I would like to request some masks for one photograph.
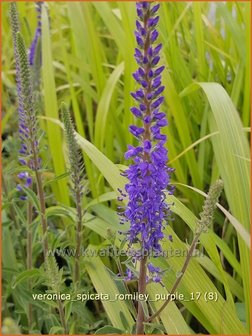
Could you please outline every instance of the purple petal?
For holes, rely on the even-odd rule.
[[[21,192],[23,190],[21,185],[19,183],[16,187],[17,190]]]
[[[139,135],[141,135],[144,131],[144,129],[140,127],[134,126],[136,125],[131,125],[129,128],[130,131],[134,136],[139,137]]]
[[[137,96],[140,98],[144,98],[144,94],[142,89],[140,89],[136,91]]]
[[[168,122],[165,118],[160,120],[155,124],[161,127],[167,126],[168,124]]]
[[[143,88],[147,88],[148,84],[144,79],[142,82],[141,80],[141,86],[142,84]]]
[[[128,146],[128,150],[125,154],[125,159],[128,159],[132,157],[137,155],[143,151],[143,148],[139,146],[140,147],[136,147],[129,145]]]
[[[143,58],[143,64],[148,64],[148,62],[149,62],[147,57],[145,55]]]
[[[27,187],[31,186],[32,182],[32,178],[30,177],[29,176],[26,180],[25,187]]]
[[[137,48],[135,48],[135,57],[142,58],[142,52]]]
[[[145,140],[144,143],[144,150],[145,152],[149,152],[151,149],[152,148],[151,143],[149,140]]]
[[[161,271],[160,267],[156,267],[151,263],[149,263],[148,266],[147,265],[149,271],[153,273],[155,272],[158,273]]]
[[[148,116],[148,115],[144,117],[144,123],[146,124],[150,124],[151,122],[151,116]]]
[[[138,71],[139,75],[143,77],[144,75],[145,77],[145,72],[142,68],[138,68]]]
[[[152,61],[151,63],[153,66],[157,65],[160,59],[160,56],[155,56]]]
[[[153,281],[157,283],[160,283],[161,282],[161,278],[159,276],[155,276],[154,278],[153,276]]]
[[[160,134],[156,134],[154,137],[154,139],[159,140],[163,140],[164,142],[167,138],[166,137],[166,135]]]
[[[159,34],[158,34],[157,30],[155,30],[151,33],[150,38],[152,43],[154,43],[158,37]]]
[[[160,78],[156,78],[153,82],[152,84],[152,88],[156,89],[157,88],[161,85],[161,81]]]
[[[159,67],[159,68],[155,70],[154,75],[155,77],[160,75],[163,71],[165,68],[165,66],[163,66]]]
[[[19,160],[20,164],[25,165],[27,164],[26,160],[25,160],[21,158],[19,158]]]
[[[150,69],[150,71],[148,73],[148,77],[151,78],[153,77],[154,73],[152,69]]]
[[[154,113],[154,118],[160,120],[164,118],[165,116],[166,118],[166,114],[162,112],[156,112],[158,113]]]
[[[141,19],[143,19],[143,11],[139,8],[137,8],[137,16]]]
[[[154,5],[151,10],[151,13],[152,15],[156,13],[160,7],[160,4],[156,4],[158,5]]]
[[[139,32],[140,32],[143,27],[142,27],[141,23],[137,20],[136,21],[136,26]]]
[[[151,104],[151,108],[156,108],[160,106],[164,100],[164,97],[159,97],[158,99]]]
[[[149,47],[147,52],[149,57],[152,57],[153,55],[153,51],[152,47]]]
[[[145,104],[140,104],[139,107],[142,112],[146,111],[146,109],[147,109]]]
[[[142,79],[137,71],[133,73],[133,76],[135,80],[139,83],[143,82],[142,81]]]
[[[155,49],[154,47],[153,54],[153,55],[157,55],[160,51],[162,47],[162,46],[161,42]]]
[[[135,32],[136,40],[138,45],[142,48],[144,46],[144,42],[142,38],[141,37],[138,32]]]
[[[155,91],[154,95],[157,96],[159,95],[164,91],[165,87],[166,86],[161,86]]]
[[[28,177],[28,172],[22,172],[17,175],[19,179],[23,179]]]
[[[154,18],[150,18],[148,21],[148,26],[152,28],[156,26],[159,20],[159,16],[158,16]]]
[[[148,93],[147,95],[147,99],[150,100],[153,98],[154,94],[152,93]]]
[[[142,113],[141,112],[138,108],[134,107],[133,107],[130,109],[133,114],[137,117],[142,117]]]

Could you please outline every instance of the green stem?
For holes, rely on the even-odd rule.
[[[62,326],[63,326],[64,332],[67,335],[68,334],[67,325],[65,318],[65,315],[63,305],[61,301],[59,299],[58,301],[58,306],[60,318]]]
[[[39,201],[40,207],[41,221],[43,234],[43,238],[42,240],[43,248],[44,260],[45,262],[48,255],[48,243],[47,230],[47,226],[46,211],[45,198],[42,181],[42,176],[40,171],[36,170],[35,169],[35,173],[37,188],[37,193]]]
[[[140,262],[139,280],[138,283],[138,293],[144,295],[146,291],[146,276],[147,266],[146,268],[147,257],[144,257]],[[144,334],[144,328],[145,316],[142,304],[139,301],[138,303],[138,312],[137,316],[136,333],[138,335]]]
[[[81,242],[82,226],[82,222],[83,214],[81,204],[81,193],[78,187],[78,190],[76,194],[76,203],[77,215],[78,221],[77,219],[76,238],[76,251],[75,268],[75,272],[74,276],[75,282],[79,282],[80,278],[80,260]]]
[[[28,202],[27,211],[27,268],[29,271],[32,267],[32,233],[31,229],[32,219],[32,211],[33,207],[31,201]],[[29,303],[28,308],[28,327],[29,333],[31,332],[32,324],[32,307],[31,303]],[[30,292],[31,290],[31,282],[29,279],[28,286]]]
[[[171,300],[171,294],[175,294],[174,293],[181,281],[189,264],[190,260],[192,256],[197,243],[201,232],[197,233],[199,234],[196,234],[193,240],[191,245],[184,263],[180,273],[179,274],[172,288],[169,293],[170,293],[169,298],[163,304],[156,313],[155,313],[147,319],[146,318],[145,322],[149,322],[155,318],[164,310]]]
[[[143,257],[140,262],[140,268],[138,286],[138,290],[139,294],[145,294],[146,290],[147,257]],[[151,91],[151,87],[152,83],[150,78],[148,76],[151,66],[148,64],[145,70],[145,79],[148,84],[146,89],[144,91],[144,103],[146,107],[146,116],[151,116],[151,104],[147,97]],[[144,334],[144,326],[145,316],[142,304],[138,301],[138,312],[137,317],[136,334]],[[150,46],[150,33],[147,28],[147,25],[149,17],[149,13],[146,13],[144,20],[144,27],[147,32],[144,49],[144,54],[146,58],[148,54],[148,50]],[[150,141],[151,137],[150,130],[150,124],[144,122],[144,126],[143,143],[146,139]],[[150,156],[146,151],[143,156],[143,160],[147,162],[150,161]],[[142,239],[143,241],[143,236]]]

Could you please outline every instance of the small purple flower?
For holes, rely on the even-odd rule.
[[[23,184],[22,185],[20,184],[17,185],[16,188],[18,191],[23,193],[24,189],[23,190],[23,186],[27,188],[30,188],[32,185],[32,178],[29,174],[28,172],[22,172],[17,175],[17,177],[21,180],[22,180]],[[26,196],[22,195],[18,197],[22,200],[26,200],[27,199]]]
[[[22,172],[18,174],[18,178],[20,179],[24,179],[28,177],[29,176],[28,172]]]
[[[131,127],[130,125],[130,129],[129,127],[131,133],[138,138],[140,135],[144,133],[144,128],[138,127],[134,125],[132,125]]]
[[[161,280],[160,276],[155,276],[152,278],[154,282],[159,283],[161,282]]]
[[[165,67],[163,66],[159,67],[159,68],[155,70],[154,75],[155,76],[156,76],[160,75],[163,71]]]
[[[127,268],[126,271],[126,273],[125,280],[128,281],[132,280],[134,276],[132,271],[131,270]]]
[[[148,267],[149,272],[154,273],[158,273],[162,270],[158,267],[155,267],[151,262],[150,264],[149,262]]]
[[[27,163],[25,159],[19,158],[19,163],[22,165],[26,165]]]
[[[142,117],[142,113],[138,108],[134,107],[132,107],[131,110],[132,113],[137,117],[141,118]]]
[[[27,187],[27,188],[31,186],[32,184],[32,179],[29,175],[26,179],[25,187]]]
[[[153,5],[149,2],[137,2],[136,6],[138,18],[136,22],[136,30],[135,34],[137,43],[140,48],[135,49],[135,59],[139,66],[133,76],[137,83],[142,86],[130,95],[136,100],[136,105],[130,109],[134,116],[141,120],[141,125],[131,125],[129,129],[132,134],[138,139],[139,143],[137,147],[129,146],[124,158],[133,160],[133,162],[129,167],[124,174],[128,179],[125,189],[129,200],[125,211],[121,213],[121,222],[130,222],[130,228],[127,233],[130,248],[134,243],[140,243],[140,248],[136,248],[136,259],[141,260],[146,253],[157,252],[161,252],[161,248],[160,241],[164,238],[163,229],[169,216],[170,210],[169,206],[165,201],[165,191],[168,190],[171,194],[173,189],[170,185],[170,174],[173,170],[167,166],[167,150],[164,146],[167,137],[161,133],[161,128],[167,126],[166,114],[160,111],[160,107],[164,100],[162,94],[165,89],[161,84],[161,74],[165,67],[158,65],[160,58],[159,54],[162,47],[160,43],[155,47],[154,43],[159,36],[156,28],[159,18],[156,14],[160,5]],[[155,267],[151,264],[148,264],[148,269],[153,281],[160,282],[160,268]]]
[[[16,186],[16,189],[20,192],[24,191],[23,190],[22,186],[19,184]]]
[[[125,154],[125,158],[128,159],[137,155],[143,151],[143,148],[141,147],[136,147],[136,148],[130,145],[128,146],[128,150]]]
[[[150,35],[151,42],[154,43],[158,37],[158,33],[155,29]]]
[[[158,5],[154,5],[151,10],[152,15],[156,13],[158,10],[160,6],[160,4],[156,4]]]
[[[157,24],[159,20],[159,17],[158,16],[154,18],[150,18],[148,21],[148,26],[151,27],[155,27]]]

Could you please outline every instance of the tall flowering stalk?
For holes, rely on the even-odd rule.
[[[37,25],[34,36],[29,49],[29,64],[31,69],[32,81],[34,91],[40,92],[40,82],[41,82],[40,78],[41,76],[40,71],[42,62],[41,43],[42,24],[41,20],[42,14],[42,7],[44,3],[45,2],[36,2],[35,4],[37,15]]]
[[[202,212],[200,214],[200,219],[197,220],[197,224],[194,238],[187,252],[187,255],[181,270],[178,274],[177,278],[172,287],[169,291],[170,295],[169,297],[155,313],[145,320],[146,322],[150,322],[160,314],[164,310],[171,300],[172,294],[174,294],[180,283],[187,269],[194,252],[197,244],[202,233],[207,232],[209,228],[213,223],[214,219],[214,212],[216,208],[219,198],[223,189],[224,185],[222,180],[217,180],[210,188],[207,196],[204,203]]]
[[[62,291],[63,275],[63,269],[59,269],[56,260],[54,256],[49,256],[47,257],[46,266],[46,284],[51,288],[54,293],[59,293]],[[66,317],[63,302],[59,299],[57,299],[58,308],[62,329],[63,327],[64,333],[64,334],[68,335],[68,330]]]
[[[39,156],[38,125],[36,112],[36,99],[31,78],[31,70],[24,40],[19,30],[18,17],[16,5],[13,1],[10,5],[10,15],[14,46],[14,55],[16,63],[16,70],[18,98],[19,128],[19,132],[21,144],[21,148],[20,153],[21,157],[19,161],[21,164],[26,166],[34,172],[36,183],[38,200],[39,198],[41,220],[43,235],[42,239],[45,268],[53,289],[57,288],[55,284],[60,282],[58,267],[54,256],[49,256],[49,249],[47,233],[47,226],[46,211],[45,196],[43,186],[41,170],[41,161]],[[61,323],[66,334],[67,334],[67,327],[65,319],[64,308],[62,302],[58,300],[58,306]],[[25,172],[23,172],[18,175],[20,179],[26,179],[26,183],[25,186],[28,187],[31,183],[31,177]],[[29,329],[31,324],[31,310],[29,306]],[[28,218],[31,217],[31,208],[29,205],[28,212]],[[19,186],[20,192],[23,186]],[[29,263],[31,263],[31,255],[30,257]],[[27,220],[31,222],[31,218]],[[31,240],[31,236],[29,236],[29,240]],[[51,273],[54,275],[50,277]]]
[[[62,106],[62,118],[64,125],[65,129],[65,133],[68,149],[68,154],[70,166],[70,174],[72,185],[72,190],[75,202],[77,214],[76,240],[76,255],[75,262],[74,279],[76,283],[80,280],[80,268],[79,261],[80,263],[81,241],[83,218],[84,213],[82,209],[82,199],[84,188],[82,181],[84,167],[81,161],[81,157],[79,147],[76,140],[74,127],[69,111],[63,103]]]
[[[161,128],[167,125],[166,114],[161,111],[161,106],[164,100],[162,94],[165,88],[161,82],[161,74],[165,67],[163,66],[158,66],[162,44],[155,44],[159,35],[156,29],[159,19],[157,13],[160,5],[149,2],[139,2],[136,4],[137,16],[135,35],[138,46],[135,50],[135,59],[139,66],[133,76],[137,83],[140,84],[140,88],[131,94],[136,102],[136,106],[132,107],[131,111],[135,117],[139,119],[141,126],[134,125],[130,126],[130,132],[134,135],[138,142],[138,146],[128,146],[128,150],[125,154],[125,159],[132,159],[133,162],[125,173],[129,181],[125,188],[129,201],[123,217],[122,222],[130,222],[130,228],[127,234],[130,246],[136,243],[141,247],[138,250],[137,257],[140,261],[140,265],[138,287],[138,292],[144,294],[146,290],[147,274],[147,266],[149,272],[157,275],[159,270],[152,265],[147,263],[149,254],[153,253],[156,255],[161,252],[161,241],[164,237],[163,229],[170,211],[169,205],[165,201],[165,191],[173,192],[170,183],[170,172],[173,170],[167,166],[168,157],[166,147],[165,149],[166,136],[161,133]],[[138,305],[137,327],[136,334],[143,334],[144,330],[144,313],[142,305]],[[155,275],[154,280],[160,281],[159,277]]]
[[[31,66],[34,65],[35,58],[37,45],[38,45],[38,41],[41,36],[41,22],[42,8],[43,2],[37,2],[35,3],[37,14],[37,25],[34,37],[31,44],[29,52],[29,63]]]
[[[40,172],[41,164],[39,154],[38,129],[38,125],[36,113],[36,107],[35,96],[33,90],[29,62],[24,40],[19,31],[18,17],[16,5],[13,1],[10,5],[10,16],[12,29],[14,49],[14,54],[16,65],[17,88],[18,98],[19,130],[20,142],[21,142],[20,157],[19,161],[23,165],[25,165],[34,172],[37,188],[38,199],[39,197],[41,219],[43,235],[43,246],[44,258],[46,261],[46,257],[48,254],[48,247],[47,228],[45,198],[43,188],[41,170]],[[31,177],[25,172],[18,175],[21,179],[26,178],[26,187],[31,183]],[[22,190],[21,186],[18,187]]]

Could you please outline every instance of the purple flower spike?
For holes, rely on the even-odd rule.
[[[126,209],[120,212],[121,221],[130,222],[130,227],[126,234],[128,238],[130,248],[135,249],[135,256],[138,261],[142,259],[153,251],[157,256],[161,251],[161,240],[164,239],[163,229],[169,217],[170,211],[170,206],[165,201],[165,190],[172,194],[172,187],[170,184],[170,176],[171,170],[167,165],[167,149],[164,147],[166,139],[165,135],[161,133],[161,128],[167,125],[166,114],[160,111],[160,107],[164,100],[162,94],[165,88],[161,83],[161,74],[165,67],[161,66],[157,67],[160,60],[159,54],[163,44],[153,45],[158,37],[158,33],[155,28],[158,23],[159,18],[156,14],[160,5],[153,5],[152,2],[137,2],[136,6],[138,18],[136,22],[136,41],[140,48],[135,50],[135,57],[136,61],[140,66],[133,76],[141,88],[131,94],[137,105],[131,108],[132,114],[140,119],[141,125],[131,125],[129,129],[139,142],[137,147],[129,146],[125,156],[126,159],[131,159],[133,162],[122,175],[128,177],[128,182],[124,188],[128,197],[128,203]],[[151,273],[151,279],[156,282],[162,281],[160,277],[161,269],[150,264],[147,264],[149,273]],[[140,247],[135,248],[135,243],[140,243]],[[145,34],[140,34],[143,29]]]
[[[41,18],[42,6],[43,2],[38,2],[36,3],[37,17],[37,27],[35,33],[35,35],[31,44],[29,52],[29,64],[32,65],[34,64],[35,55],[36,51],[36,46],[37,48],[38,41],[41,35]]]

